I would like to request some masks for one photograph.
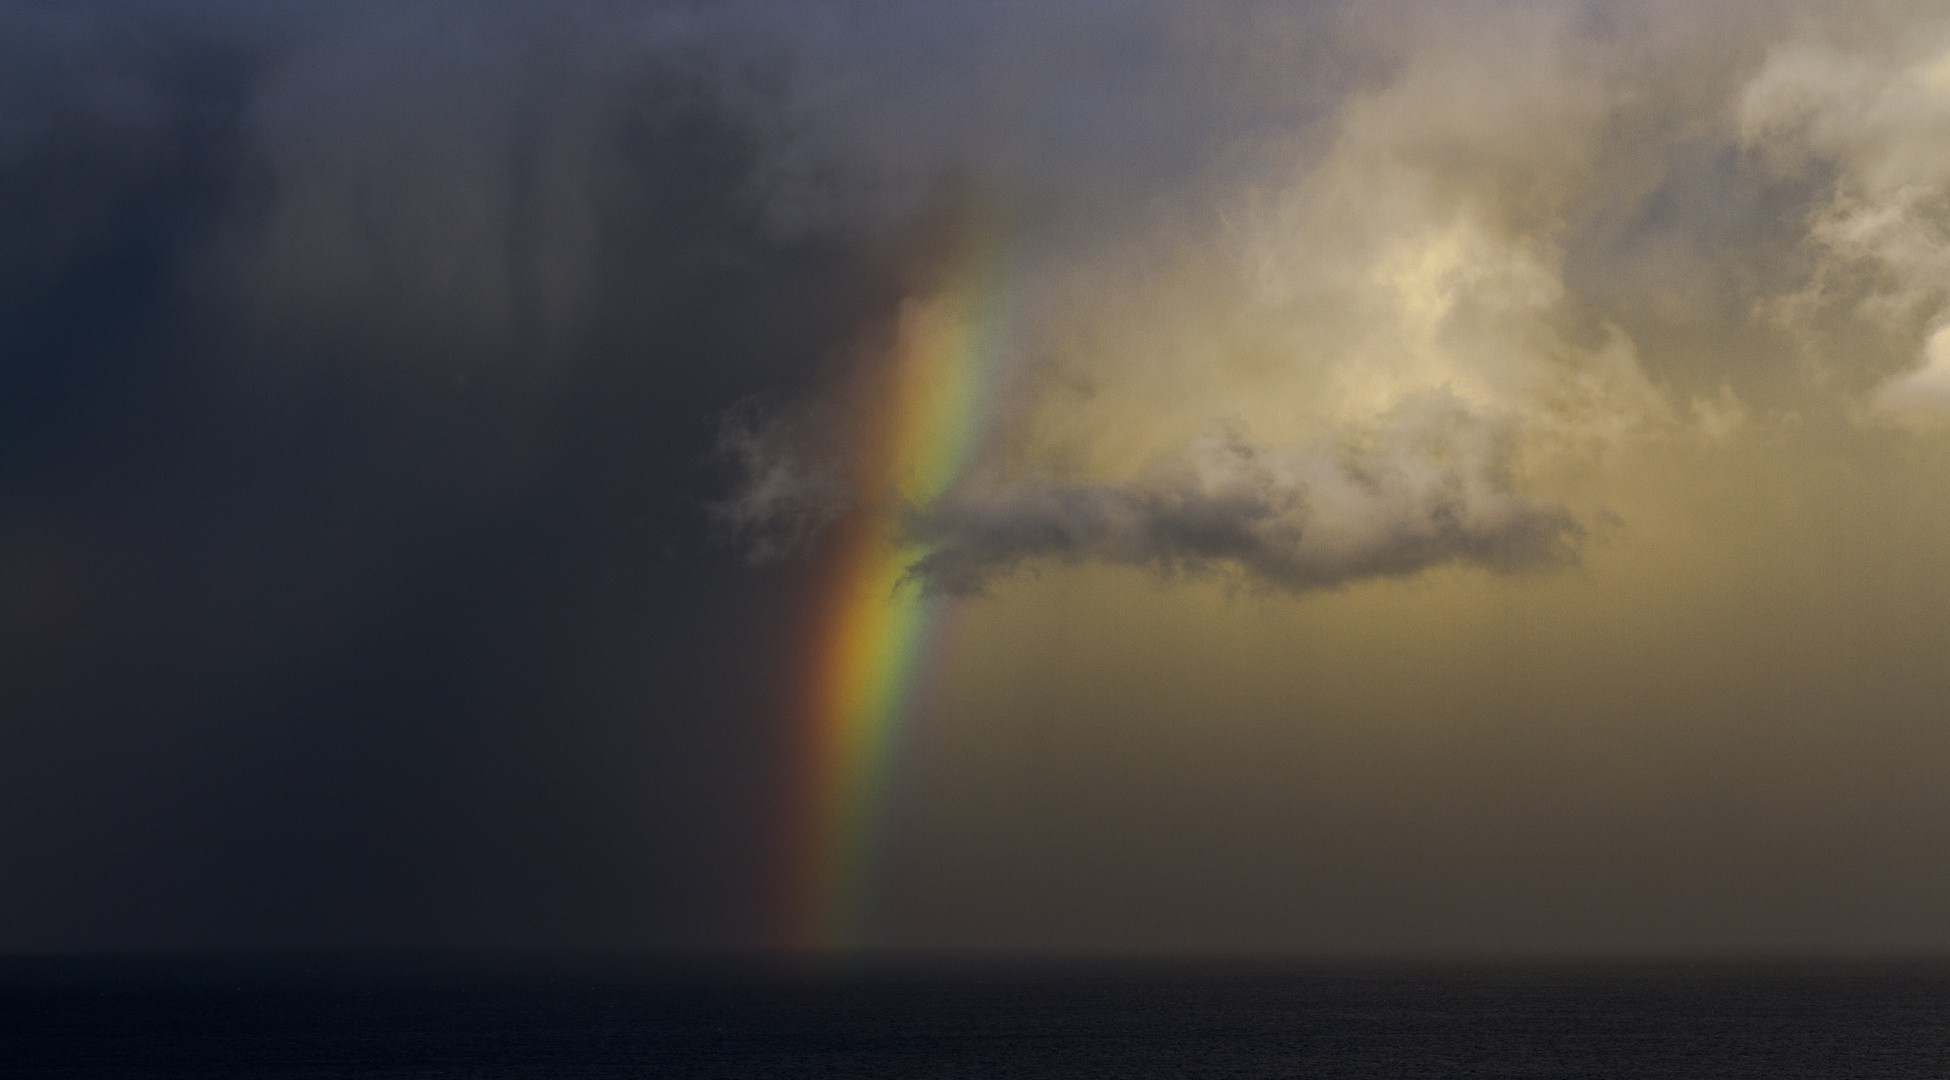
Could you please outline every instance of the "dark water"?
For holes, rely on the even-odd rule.
[[[819,971],[617,962],[296,959],[292,958],[0,959],[0,1077],[996,1077],[1762,1077],[1950,1078],[1950,966],[1540,967],[887,967]]]

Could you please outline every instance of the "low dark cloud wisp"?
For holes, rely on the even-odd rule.
[[[1256,445],[1235,425],[1216,425],[1185,453],[1132,483],[1068,485],[1040,478],[993,486],[970,484],[906,515],[907,535],[929,549],[910,569],[926,588],[969,594],[1026,562],[1041,559],[1144,567],[1166,573],[1232,570],[1259,586],[1299,593],[1461,561],[1506,572],[1560,565],[1572,559],[1584,530],[1564,507],[1524,497],[1514,489],[1510,465],[1510,434],[1505,426],[1478,416],[1448,394],[1436,393],[1405,401],[1365,431],[1337,444],[1269,448]]]

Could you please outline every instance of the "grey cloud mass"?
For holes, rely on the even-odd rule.
[[[1462,561],[1510,572],[1562,564],[1571,559],[1584,530],[1561,505],[1523,497],[1512,488],[1509,425],[1475,415],[1448,393],[1430,393],[1402,403],[1364,431],[1329,445],[1257,447],[1237,425],[1217,424],[1176,459],[1159,465],[1148,478],[1121,485],[1066,485],[1040,478],[996,486],[973,483],[905,516],[906,533],[927,551],[909,570],[926,587],[952,593],[976,592],[991,578],[1031,560],[1092,561],[1156,569],[1168,573],[1232,570],[1259,586],[1299,592]]]

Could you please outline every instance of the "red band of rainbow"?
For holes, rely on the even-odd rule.
[[[903,507],[924,506],[944,492],[964,473],[987,433],[1004,321],[996,229],[963,245],[941,288],[903,303],[886,373],[854,444],[855,490],[865,496],[862,507],[837,524],[829,538],[830,575],[817,596],[803,712],[797,719],[808,739],[802,803],[796,806],[791,938],[801,947],[826,951],[864,944],[898,737],[917,709],[953,617],[953,599],[925,593],[906,573],[922,550],[901,540],[898,517]]]

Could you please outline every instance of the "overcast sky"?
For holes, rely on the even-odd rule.
[[[1950,19],[1933,3],[928,3],[233,3],[15,3],[0,12],[0,949],[325,945],[769,946],[776,943],[795,687],[832,520],[877,504],[845,459],[900,320],[936,299],[973,221],[1001,236],[1007,320],[979,451],[939,499],[886,512],[916,558],[911,585],[952,597],[959,632],[900,743],[867,944],[942,949],[1420,953],[1920,952],[1950,940]]]

